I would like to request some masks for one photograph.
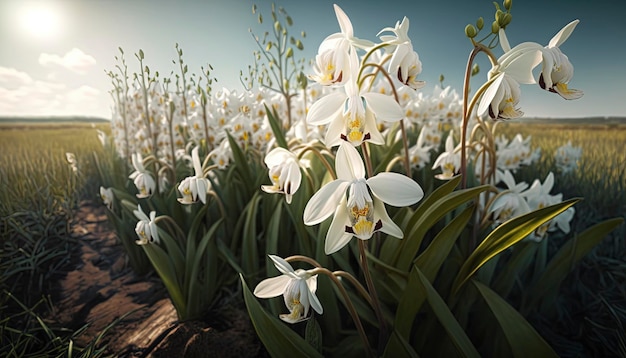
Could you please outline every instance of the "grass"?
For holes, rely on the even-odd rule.
[[[70,224],[75,206],[81,199],[95,197],[99,186],[92,154],[102,152],[95,128],[84,123],[59,124],[55,123],[11,124],[3,123],[0,128],[0,205],[0,355],[10,357],[35,356],[57,356],[70,354],[95,356],[99,354],[95,347],[75,347],[71,340],[81,331],[73,332],[48,322],[44,318],[52,309],[53,305],[50,296],[58,279],[68,267],[78,246],[70,231]],[[66,158],[66,152],[75,153],[78,169],[73,171]],[[108,125],[100,125],[100,129],[108,130]]]
[[[530,124],[510,123],[499,127],[499,132],[510,138],[518,132],[525,136],[532,136],[532,145],[542,149],[541,159],[535,164],[516,173],[516,179],[531,184],[536,177],[543,181],[550,171],[555,172],[555,183],[552,193],[563,193],[563,198],[581,197],[585,199],[575,206],[576,214],[572,223],[572,232],[579,232],[593,224],[612,217],[626,217],[626,154],[623,149],[626,138],[626,125],[614,123],[608,124]],[[533,322],[544,337],[565,356],[577,357],[584,356],[626,356],[626,334],[623,325],[626,320],[626,243],[626,225],[622,225],[615,230],[574,268],[561,288],[554,317],[533,317]],[[558,173],[554,161],[554,151],[569,141],[573,146],[583,148],[578,170],[568,173]],[[554,251],[566,240],[576,240],[572,234],[551,237],[550,248]]]

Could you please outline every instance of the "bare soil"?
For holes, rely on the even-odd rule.
[[[76,261],[72,269],[58,283],[59,290],[54,294],[55,310],[52,319],[74,331],[86,326],[85,331],[74,340],[78,346],[85,346],[101,335],[99,346],[105,346],[108,354],[121,357],[266,357],[267,353],[258,338],[244,308],[230,306],[211,312],[202,320],[179,322],[166,290],[155,274],[140,277],[136,275],[127,263],[123,247],[108,222],[104,206],[86,201],[81,203],[71,224],[73,236],[79,238],[80,246],[77,250]]]

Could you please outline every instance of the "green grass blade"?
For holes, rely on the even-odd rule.
[[[555,217],[580,200],[578,199],[571,199],[566,201],[543,208],[514,218],[507,221],[499,226],[487,236],[467,259],[461,268],[453,286],[452,291],[454,295],[464,283],[465,284],[474,273],[489,260],[498,254],[526,237],[539,227]]]
[[[268,120],[275,137],[276,142],[279,146],[283,148],[288,149],[288,145],[283,132],[281,124],[281,121],[278,120],[276,112],[271,111],[269,107],[265,103],[264,105]]]
[[[473,279],[473,282],[494,315],[500,326],[509,344],[514,357],[520,358],[533,357],[559,357],[549,345],[526,320],[526,319],[495,292],[485,285]]]

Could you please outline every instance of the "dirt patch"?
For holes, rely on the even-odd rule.
[[[80,244],[75,265],[58,283],[59,291],[54,293],[55,311],[52,319],[74,331],[86,326],[85,331],[74,340],[77,345],[85,346],[106,330],[100,342],[106,345],[109,354],[122,357],[192,357],[201,356],[224,357],[266,357],[267,353],[260,342],[243,308],[222,307],[219,312],[209,314],[211,319],[182,322],[177,321],[176,312],[161,281],[155,275],[137,276],[127,263],[123,247],[108,222],[104,206],[87,201],[81,203],[72,223],[72,235],[79,239]],[[113,324],[113,328],[105,330]]]

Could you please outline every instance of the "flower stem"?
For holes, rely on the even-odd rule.
[[[379,352],[382,352],[388,337],[387,329],[387,325],[382,313],[380,302],[370,273],[366,252],[367,250],[367,241],[358,239],[358,242],[361,264],[365,280],[372,299],[372,303],[379,325],[379,340],[378,344],[379,348]]]

